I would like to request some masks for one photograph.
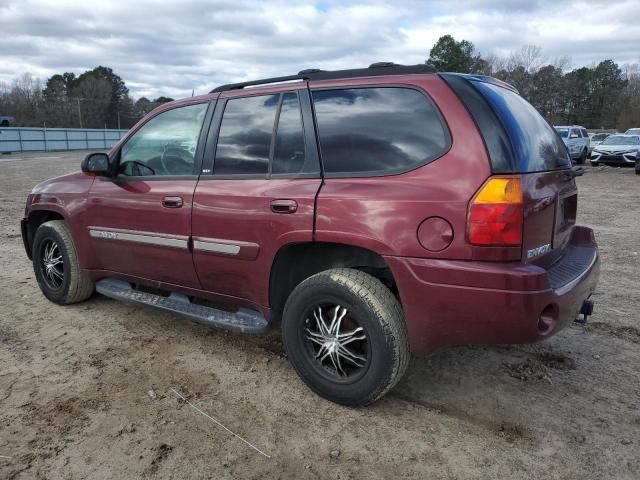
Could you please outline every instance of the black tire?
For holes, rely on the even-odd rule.
[[[44,223],[37,229],[33,242],[32,253],[34,272],[42,293],[52,302],[60,304],[70,304],[80,302],[90,297],[94,291],[95,285],[87,275],[80,268],[75,247],[68,227],[63,220],[53,220]]]
[[[306,279],[295,288],[287,300],[283,314],[282,326],[283,338],[289,360],[300,377],[312,391],[333,402],[350,406],[370,404],[380,398],[393,388],[403,375],[408,365],[410,353],[406,326],[400,304],[391,292],[376,278],[364,272],[344,268],[327,270]],[[341,347],[335,347],[326,364],[317,359],[320,350],[326,353],[326,337],[319,342],[310,340],[310,336],[317,336],[319,331],[318,308],[335,319],[340,307],[345,308],[347,312],[334,331],[335,335],[352,335]],[[339,353],[342,346],[347,347],[350,355],[356,354],[361,365],[352,364],[348,357]],[[365,339],[360,340],[353,335],[360,329]],[[341,333],[341,327],[350,330],[345,333]],[[333,359],[337,355],[337,365]]]
[[[591,162],[591,166],[596,167],[600,166],[599,165],[599,163],[597,162],[591,161],[590,164]]]
[[[635,167],[635,174],[640,175],[640,160],[636,160]]]
[[[588,152],[586,148],[581,152],[581,153],[580,157],[576,160],[576,163],[580,165],[584,164],[587,158],[588,154]]]

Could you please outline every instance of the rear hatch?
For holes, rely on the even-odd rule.
[[[521,261],[549,268],[561,258],[568,243],[576,220],[577,202],[577,190],[567,150],[553,127],[525,100],[512,87],[497,80],[487,77],[452,74],[441,75],[464,103],[474,119],[484,139],[492,164],[492,172],[497,175],[508,175],[517,174],[521,175],[524,214]]]

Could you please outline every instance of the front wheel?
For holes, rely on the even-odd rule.
[[[635,167],[635,174],[640,175],[640,160],[636,160]]]
[[[579,158],[576,161],[576,163],[581,165],[584,164],[587,158],[588,154],[586,147],[581,153]]]
[[[301,378],[314,392],[331,401],[345,405],[365,405],[374,402],[394,387],[406,370],[410,354],[406,328],[400,304],[390,291],[376,278],[364,272],[351,269],[332,269],[317,274],[305,280],[296,287],[289,297],[284,308],[282,325],[283,337],[289,360]]]
[[[42,293],[51,301],[60,304],[68,304],[80,302],[90,297],[94,290],[94,284],[88,276],[80,268],[75,248],[71,234],[65,222],[61,220],[52,220],[39,226],[34,237],[32,253],[34,272]]]

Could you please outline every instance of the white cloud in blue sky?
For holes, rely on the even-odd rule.
[[[110,66],[124,79],[135,97],[166,95],[177,97],[190,95],[192,89],[202,94],[221,83],[294,73],[301,69],[313,67],[332,69],[358,67],[382,60],[408,64],[424,62],[430,48],[440,36],[449,33],[457,39],[471,40],[482,54],[505,55],[524,44],[540,45],[548,59],[569,55],[574,66],[587,65],[609,57],[620,63],[640,63],[640,0],[577,2],[502,0],[471,0],[464,2],[407,1],[403,2],[312,1],[276,2],[248,0],[207,1],[203,0],[159,1],[141,0],[88,2],[81,4],[75,0],[0,0],[0,81],[9,82],[19,74],[29,72],[43,79],[55,73],[70,71],[78,73],[98,65]]]

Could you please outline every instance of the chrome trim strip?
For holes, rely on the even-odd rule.
[[[122,231],[105,230],[90,228],[89,231],[90,236],[94,238],[110,240],[125,241],[136,243],[160,246],[171,247],[175,248],[188,249],[188,240],[172,237],[165,237],[152,234],[131,233]]]
[[[209,241],[197,240],[194,239],[193,244],[193,249],[196,250],[228,254],[233,255],[237,255],[240,251],[241,247],[238,245],[221,243]]]

